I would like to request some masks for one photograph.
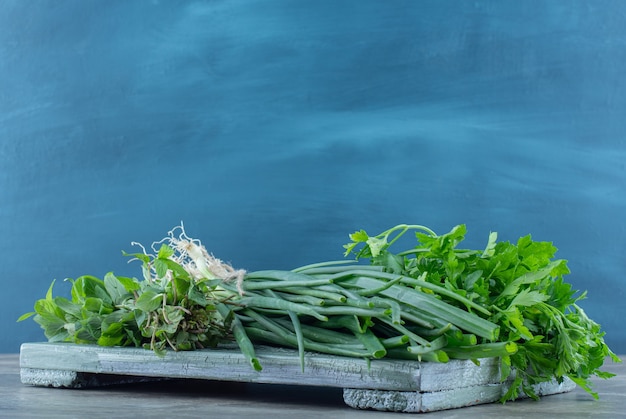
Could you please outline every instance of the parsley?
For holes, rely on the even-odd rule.
[[[520,238],[517,243],[497,242],[497,233],[491,232],[485,250],[470,250],[457,248],[466,235],[466,225],[458,225],[446,234],[437,235],[425,227],[414,225],[399,225],[375,236],[369,236],[363,229],[351,235],[351,243],[345,245],[346,254],[355,253],[357,258],[369,258],[371,264],[383,267],[385,271],[417,278],[423,278],[430,283],[447,289],[489,310],[490,315],[479,314],[500,327],[499,341],[517,343],[517,352],[502,356],[503,380],[508,377],[513,366],[517,371],[513,383],[501,401],[516,399],[521,388],[525,394],[534,399],[538,398],[531,385],[555,379],[560,382],[564,377],[568,377],[597,399],[598,395],[592,389],[589,377],[611,378],[613,374],[599,370],[607,356],[615,362],[622,362],[605,343],[600,325],[589,318],[577,304],[587,293],[578,294],[563,278],[569,271],[566,260],[554,259],[557,249],[551,242],[536,242],[528,235]],[[395,253],[390,252],[389,247],[408,231],[414,231],[418,244],[413,248]],[[472,308],[440,293],[442,299],[452,305],[461,306],[469,312],[477,312]]]

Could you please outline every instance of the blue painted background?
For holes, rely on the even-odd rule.
[[[43,333],[34,322],[15,324],[57,277],[57,293],[67,294],[69,284],[60,280],[85,274],[103,275],[110,270],[126,275],[139,275],[139,266],[127,264],[120,251],[131,250],[130,241],[153,242],[184,219],[188,234],[200,238],[215,255],[245,269],[284,268],[340,257],[349,232],[362,228],[373,233],[403,222],[425,224],[442,233],[460,223],[468,224],[467,246],[483,247],[491,230],[507,241],[531,233],[535,239],[553,241],[573,269],[568,281],[590,293],[582,307],[607,330],[607,341],[616,352],[625,353],[626,191],[626,4],[621,1],[504,2],[388,1],[34,1],[4,0],[0,5],[0,275],[2,290],[0,352],[17,352],[21,342],[43,340]]]

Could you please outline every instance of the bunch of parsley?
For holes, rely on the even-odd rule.
[[[457,247],[465,238],[466,225],[457,225],[448,234],[438,235],[426,227],[414,225],[399,225],[373,237],[362,230],[350,235],[352,242],[346,245],[346,255],[355,252],[357,258],[368,258],[371,264],[381,266],[388,272],[422,279],[447,289],[485,307],[492,314],[486,318],[500,326],[499,340],[518,343],[517,353],[501,357],[502,380],[508,378],[514,367],[515,375],[512,385],[501,401],[516,399],[520,389],[531,398],[538,399],[532,385],[553,380],[561,381],[567,376],[594,397],[599,397],[591,388],[590,376],[609,378],[615,375],[599,369],[608,355],[615,362],[621,362],[605,343],[600,325],[589,318],[577,304],[587,293],[578,294],[563,278],[569,271],[566,260],[554,259],[557,249],[551,242],[536,242],[528,235],[520,238],[517,243],[497,242],[497,233],[491,233],[486,247],[482,250],[461,249]],[[389,247],[408,231],[416,231],[417,245],[410,249],[395,253],[390,252]],[[460,301],[440,295],[447,303],[458,306]],[[472,312],[473,308],[466,305],[465,310]]]

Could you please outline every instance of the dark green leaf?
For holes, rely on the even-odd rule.
[[[376,265],[384,267],[386,272],[396,273],[399,274],[403,274],[405,269],[404,259],[400,256],[395,255],[383,249],[378,256],[372,257],[373,263]]]
[[[189,300],[198,305],[203,306],[207,305],[209,302],[203,292],[197,288],[198,287],[194,285],[189,288],[188,295]]]
[[[132,292],[140,289],[141,285],[136,278],[132,278],[120,276],[117,276],[117,280],[122,284],[124,288],[127,292],[132,293]]]
[[[526,273],[518,277],[507,285],[498,298],[503,298],[515,295],[519,292],[521,286],[523,285],[535,283],[551,275],[551,273],[562,261],[555,261],[542,268],[538,270]]]
[[[111,335],[113,336],[106,335],[102,335],[98,338],[97,343],[98,345],[103,346],[116,346],[120,344],[124,338],[125,336],[121,334],[119,335]]]
[[[93,276],[86,275],[78,278],[73,282],[72,291],[71,289],[72,297],[72,301],[77,302],[81,301],[88,297],[96,296],[96,287],[100,287],[104,286],[103,281]]]
[[[170,259],[166,259],[168,260],[164,260],[168,269],[169,269],[178,277],[185,278],[189,279],[190,277],[188,272],[181,265],[174,261]]]
[[[98,314],[102,313],[105,307],[103,302],[102,299],[94,297],[89,297],[87,298],[86,298],[83,304],[83,310],[89,312]]]
[[[511,302],[509,308],[520,306],[526,306],[524,307],[532,306],[539,303],[548,300],[549,296],[538,291],[530,291],[529,289],[525,289],[517,293]]]
[[[153,265],[155,269],[157,277],[160,278],[164,278],[168,270],[168,265],[165,260],[157,259],[153,261]]]
[[[180,276],[176,276],[173,281],[176,292],[179,297],[179,298],[183,297],[187,295],[191,284],[189,280],[185,278],[181,278]]]
[[[163,302],[163,293],[157,293],[151,290],[147,290],[143,292],[135,302],[135,305],[137,309],[147,312],[153,311],[162,306]]]
[[[54,304],[61,310],[71,316],[76,318],[80,318],[80,316],[82,305],[74,303],[62,297],[56,297],[54,300]]]
[[[129,297],[130,295],[123,284],[121,282],[111,271],[105,275],[104,280],[104,285],[107,292],[111,299],[113,304],[120,304],[124,299]]]

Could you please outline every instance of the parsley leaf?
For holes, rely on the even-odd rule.
[[[399,225],[376,236],[365,238],[364,233],[351,237],[354,241],[345,248],[356,254],[357,258],[370,257],[370,264],[381,266],[387,271],[415,278],[423,278],[432,284],[445,288],[483,306],[493,314],[487,318],[500,326],[500,341],[517,343],[517,352],[501,357],[502,379],[506,379],[514,368],[517,372],[513,382],[502,401],[516,398],[520,389],[531,398],[538,399],[531,385],[568,377],[597,399],[597,394],[592,391],[590,377],[610,378],[612,374],[599,370],[607,356],[617,363],[621,360],[605,345],[600,325],[589,319],[576,302],[585,297],[586,293],[578,295],[562,277],[570,273],[566,260],[553,258],[558,250],[551,242],[533,241],[530,235],[523,236],[515,243],[497,241],[497,233],[490,232],[486,246],[482,251],[458,248],[467,231],[465,225],[458,225],[448,233],[437,235],[418,226]],[[415,229],[418,243],[414,248],[394,253],[390,252],[388,238],[392,232],[400,231],[402,235],[408,228]],[[467,309],[455,299],[442,297],[447,303]]]

